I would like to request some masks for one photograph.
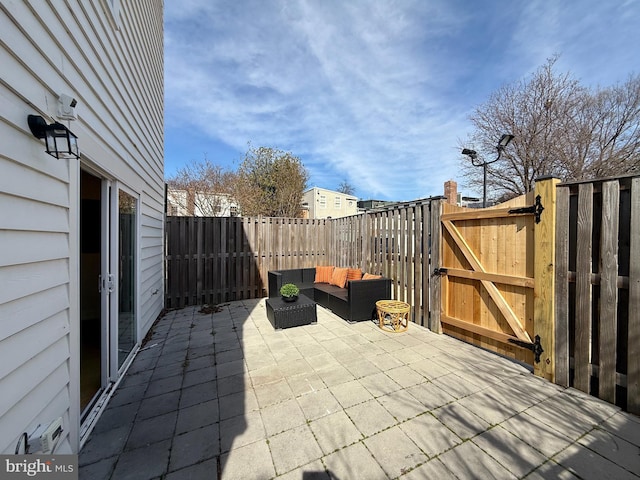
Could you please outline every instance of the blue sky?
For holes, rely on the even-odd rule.
[[[442,194],[445,180],[458,180],[459,190],[468,195],[479,194],[465,189],[457,171],[464,160],[458,146],[471,133],[470,113],[503,85],[524,79],[556,53],[560,55],[557,72],[569,72],[585,86],[610,86],[640,71],[640,0],[388,0],[185,0],[165,2],[165,173],[168,177],[187,162],[207,158],[214,163],[235,171],[249,144],[288,150],[300,158],[310,174],[309,186],[335,189],[343,180],[355,187],[357,197],[365,199],[408,200]]]

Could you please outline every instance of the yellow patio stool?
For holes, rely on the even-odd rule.
[[[376,306],[379,322],[379,327],[383,330],[396,333],[403,332],[408,329],[409,321],[410,305],[407,303],[395,300],[381,300],[376,302]]]

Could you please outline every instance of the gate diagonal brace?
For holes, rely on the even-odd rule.
[[[530,350],[534,353],[535,359],[535,363],[540,363],[540,356],[544,351],[542,347],[540,342],[541,340],[539,335],[536,335],[533,343],[529,343],[514,339],[509,339],[508,341],[520,347],[525,348]]]
[[[545,209],[541,203],[541,196],[537,195],[535,199],[535,204],[531,206],[511,209],[507,212],[510,214],[533,214],[535,217],[535,224],[540,223],[541,212]]]

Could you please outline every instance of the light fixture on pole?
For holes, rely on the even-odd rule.
[[[487,166],[499,160],[505,147],[510,143],[514,136],[509,134],[503,134],[500,139],[496,147],[499,155],[494,160],[487,162],[479,162],[477,158],[477,151],[465,148],[464,148],[461,153],[468,156],[474,166],[483,166],[483,208],[486,208],[487,204]]]
[[[43,117],[35,115],[28,115],[28,124],[32,134],[37,138],[41,139],[45,138],[46,153],[58,159],[63,158],[79,158],[79,153],[77,141],[77,136],[61,123],[55,122],[51,124],[47,124]]]

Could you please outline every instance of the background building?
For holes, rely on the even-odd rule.
[[[369,210],[372,210],[386,207],[387,206],[392,205],[396,202],[377,200],[370,199],[372,200],[362,200],[357,202],[358,212],[365,212]]]
[[[339,192],[317,187],[313,187],[303,193],[303,209],[308,211],[308,218],[337,218],[358,214],[357,201],[356,197]]]
[[[220,217],[234,217],[240,215],[240,208],[234,197],[228,194],[187,191],[183,189],[177,189],[167,188],[167,215],[174,216]]]
[[[444,183],[444,195],[446,198],[448,203],[460,206],[472,208],[482,208],[482,204],[481,199],[477,198],[478,197],[464,196],[458,192],[457,183],[453,180],[449,180]]]

